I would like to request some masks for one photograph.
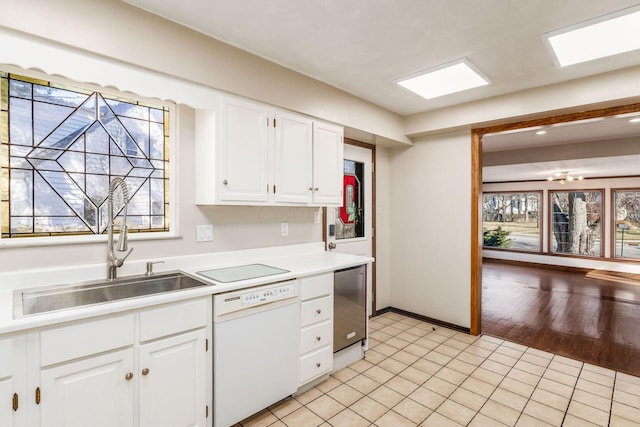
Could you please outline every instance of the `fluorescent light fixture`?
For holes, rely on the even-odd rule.
[[[489,136],[504,135],[517,133],[526,132],[530,132],[541,129],[544,127],[542,126],[535,126],[531,127],[520,128],[509,130],[492,133],[488,133],[483,136]]]
[[[603,117],[595,117],[597,118],[593,118],[564,122],[557,123],[550,125],[553,127],[560,127],[576,125],[589,123],[602,121],[606,119]]]
[[[544,130],[540,130],[535,133],[537,135],[544,135],[548,132]]]
[[[640,49],[640,11],[638,6],[613,13],[547,34],[546,36],[552,48],[561,67],[575,64],[613,55]]]
[[[474,68],[466,58],[460,60],[445,64],[436,68],[424,71],[416,75],[410,76],[397,82],[400,85],[427,99],[430,99],[449,94],[489,84],[488,80],[483,77]]]
[[[630,123],[636,123],[640,122],[640,117],[636,118],[634,118],[629,120]]]

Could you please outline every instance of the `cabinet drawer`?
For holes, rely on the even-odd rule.
[[[304,301],[326,295],[329,295],[333,293],[333,272],[317,275],[300,279],[301,285],[300,293],[301,295],[301,300]]]
[[[301,330],[300,341],[300,353],[303,354],[313,350],[315,350],[325,346],[331,344],[332,340],[332,324],[329,320],[322,323],[305,328]]]
[[[303,384],[318,376],[331,371],[333,359],[333,355],[331,346],[326,347],[301,358],[300,369],[300,384]]]
[[[333,299],[330,295],[326,297],[304,302],[301,305],[301,327],[303,327],[319,322],[330,319],[333,308]]]
[[[182,302],[169,304],[140,312],[140,341],[146,341],[194,329],[206,326],[208,322],[208,317],[207,313],[211,303],[210,297],[195,299]]]
[[[134,314],[127,314],[113,317],[101,318],[49,329],[40,332],[41,366],[45,366],[127,346],[133,345],[134,339]]]
[[[14,361],[13,352],[13,339],[10,337],[0,338],[0,378],[12,376],[14,369],[13,363]]]

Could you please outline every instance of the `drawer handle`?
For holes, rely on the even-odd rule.
[[[148,368],[144,368],[142,371],[142,375],[144,376],[148,375],[150,371],[149,370]]]
[[[321,336],[317,336],[316,339],[317,342],[320,342],[321,340]]]
[[[321,309],[317,309],[316,312],[317,314],[321,314],[322,310]]]
[[[129,372],[125,375],[125,379],[127,380],[131,380],[133,377],[133,373]]]
[[[319,362],[317,362],[316,365],[317,368],[320,368],[321,367],[321,363]]]

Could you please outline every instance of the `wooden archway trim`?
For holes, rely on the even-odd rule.
[[[546,125],[639,112],[640,108],[640,102],[627,105],[589,110],[581,112],[545,117],[472,129],[471,135],[472,153],[471,177],[472,181],[471,220],[471,281],[470,334],[479,335],[482,331],[481,305],[482,301],[482,240],[481,236],[482,224],[481,208],[482,204],[482,136],[485,134],[530,127]]]

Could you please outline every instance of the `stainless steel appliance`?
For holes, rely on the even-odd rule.
[[[298,285],[295,280],[271,284],[213,295],[213,373],[214,427],[227,427],[296,392],[298,383],[298,372],[295,368],[299,361],[300,309]]]
[[[363,265],[334,271],[334,352],[341,350],[359,341],[363,340],[366,336],[366,265]]]

